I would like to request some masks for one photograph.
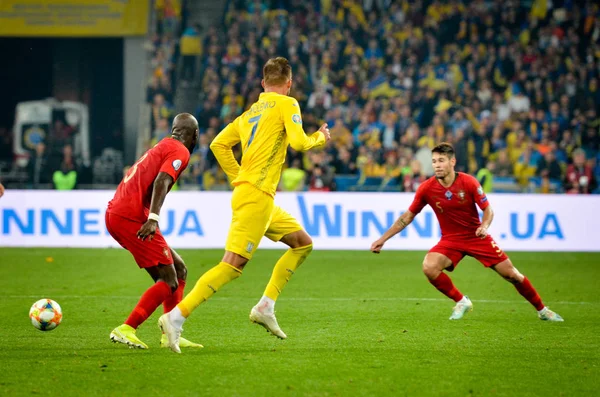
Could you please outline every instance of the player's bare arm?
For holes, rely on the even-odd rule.
[[[405,211],[394,223],[379,239],[372,243],[371,248],[371,252],[376,253],[380,253],[383,246],[388,240],[394,236],[399,233],[413,221],[416,215],[409,210]]]
[[[476,232],[476,236],[483,238],[487,236],[488,232],[487,231],[492,222],[494,214],[491,205],[488,205],[483,212],[483,215],[482,222],[481,226],[477,228]]]
[[[150,208],[150,214],[159,214],[165,198],[169,190],[174,183],[174,179],[169,174],[164,172],[160,172],[154,182],[153,186],[153,190]],[[138,238],[145,240],[147,237],[150,242],[152,240],[158,226],[158,220],[156,219],[149,218],[137,233]]]

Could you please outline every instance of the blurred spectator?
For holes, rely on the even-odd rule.
[[[153,75],[150,80],[149,84],[146,91],[146,100],[149,104],[153,103],[155,95],[159,94],[163,96],[168,102],[172,100],[171,96],[170,87],[167,85],[168,81],[164,78],[160,78]]]
[[[64,146],[72,144],[73,139],[73,135],[75,130],[67,124],[60,118],[56,118],[51,126],[50,131],[47,137],[46,142],[47,148],[50,156],[56,156],[60,153]]]
[[[169,121],[165,118],[160,118],[153,132],[152,137],[151,146],[155,145],[163,139],[171,134],[170,126],[169,125]]]
[[[75,188],[77,181],[77,173],[73,167],[73,164],[64,163],[61,165],[61,169],[54,172],[52,177],[54,186],[56,190],[72,190]]]
[[[306,173],[301,167],[301,163],[299,159],[295,159],[292,163],[291,167],[286,168],[282,173],[281,180],[281,187],[283,191],[302,191],[304,188],[304,182],[306,177]]]
[[[368,151],[369,150],[364,150],[364,155],[362,158],[359,156],[358,162],[361,180],[372,177],[382,177],[384,172],[384,168],[377,162],[373,153]],[[366,149],[365,147],[361,147],[361,149]]]
[[[485,193],[489,193],[493,191],[493,175],[495,168],[495,163],[491,161],[488,162],[486,167],[480,169],[477,173],[476,177]]]
[[[548,179],[552,180],[562,180],[562,173],[563,171],[559,163],[556,159],[555,153],[552,151],[548,151],[545,155],[538,160],[537,170],[536,172],[538,176],[550,178]]]
[[[30,158],[27,165],[27,169],[29,180],[32,184],[33,188],[37,188],[43,185],[50,183],[50,178],[52,171],[52,166],[49,161],[49,157],[46,151],[46,145],[43,143],[38,143],[35,148],[35,152]]]
[[[322,85],[318,85],[313,93],[310,94],[307,105],[308,110],[314,113],[317,117],[321,119],[324,117],[325,113],[331,106],[332,100],[331,96],[325,89]]]
[[[309,191],[331,191],[335,190],[335,186],[333,177],[332,173],[328,173],[321,165],[316,165],[311,171],[308,177],[309,179]]]
[[[199,34],[199,30],[197,26],[188,26],[183,33],[180,39],[180,51],[182,63],[182,68],[181,79],[185,82],[191,81],[195,78],[196,60],[202,53],[202,42]]]
[[[336,148],[344,148],[348,149],[353,147],[353,138],[352,134],[346,126],[344,122],[341,118],[335,119],[334,125],[330,129],[331,139],[331,143],[335,145]]]
[[[498,152],[497,162],[496,160],[495,164],[494,169],[494,174],[500,176],[505,177],[512,176],[514,172],[513,171],[513,165],[510,161],[507,154],[507,150],[502,150]]]
[[[385,187],[393,183],[398,181],[402,173],[402,168],[397,157],[396,152],[391,151],[385,156],[386,160],[383,169],[383,174],[382,187]]]
[[[584,150],[580,149],[573,150],[573,164],[569,165],[566,171],[566,178],[564,184],[565,192],[571,194],[588,194],[593,192],[597,187],[597,181],[590,165],[586,163],[586,155]]]
[[[349,150],[345,147],[341,147],[337,152],[337,156],[333,163],[333,166],[336,174],[341,175],[352,175],[357,173],[358,171],[356,164],[351,158],[351,154]]]
[[[161,94],[156,94],[153,99],[152,108],[151,107],[152,117],[152,125],[151,123],[152,130],[156,129],[163,118],[168,121],[172,113],[170,106],[166,102],[164,96]]]
[[[421,163],[417,160],[412,160],[410,167],[410,172],[403,175],[403,180],[402,184],[404,192],[416,192],[421,183],[422,183],[429,177],[421,172]]]
[[[431,148],[425,142],[415,154],[415,158],[420,164],[419,170],[419,174],[422,174],[426,176],[430,176],[434,174],[434,172],[431,157]],[[411,166],[414,170],[414,164],[411,164]]]
[[[156,0],[155,4],[155,8],[158,12],[157,17],[159,23],[160,33],[176,35],[181,15],[181,5],[180,0]]]
[[[525,149],[522,153],[514,167],[515,178],[516,176],[518,181],[522,186],[527,186],[529,182],[529,178],[535,176],[537,171],[537,166],[541,157],[539,153],[533,149],[533,145],[530,143]]]

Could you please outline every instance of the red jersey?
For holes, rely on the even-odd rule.
[[[428,203],[434,211],[441,228],[443,238],[461,237],[474,237],[476,230],[481,224],[476,205],[482,210],[489,206],[488,200],[476,178],[461,172],[456,172],[456,177],[450,188],[445,188],[435,177],[431,177],[419,186],[409,210],[417,215]]]
[[[178,140],[170,138],[165,138],[143,155],[130,169],[119,185],[113,199],[109,202],[107,211],[125,218],[144,223],[148,218],[153,189],[153,183],[160,172],[164,172],[170,175],[175,182],[188,164],[190,156],[188,149]]]

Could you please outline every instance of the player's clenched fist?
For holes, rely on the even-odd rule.
[[[319,131],[322,132],[326,140],[326,142],[330,140],[331,138],[329,129],[327,123],[325,123],[320,127]]]
[[[384,242],[380,239],[379,239],[372,243],[371,248],[371,252],[378,254],[381,250],[384,244]]]

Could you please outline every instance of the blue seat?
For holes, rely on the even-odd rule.
[[[363,184],[363,186],[380,186],[383,180],[382,178],[378,177],[370,177],[366,178]]]
[[[504,177],[494,176],[493,183],[493,192],[498,193],[512,193],[520,191],[520,187],[514,177]]]
[[[337,190],[338,191],[349,191],[351,187],[355,186],[357,184],[359,177],[356,175],[336,175],[334,179],[336,184]]]

